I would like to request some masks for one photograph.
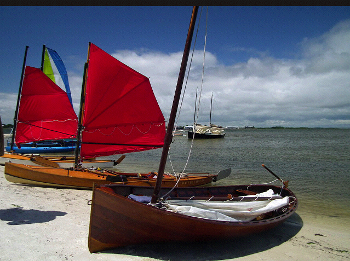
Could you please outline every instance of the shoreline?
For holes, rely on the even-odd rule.
[[[350,221],[332,216],[320,216],[311,212],[297,212],[282,225],[269,231],[249,237],[219,242],[185,243],[160,244],[124,247],[105,252],[90,254],[87,243],[89,226],[90,210],[88,203],[92,195],[92,191],[88,190],[62,189],[26,186],[8,182],[3,175],[4,167],[0,165],[0,229],[1,237],[0,242],[1,260],[143,260],[277,260],[350,260]]]

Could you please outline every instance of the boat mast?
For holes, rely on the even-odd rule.
[[[43,47],[42,56],[41,65],[41,69],[40,67],[41,71],[43,71],[44,62],[45,56],[45,50],[46,46],[44,44]]]
[[[21,76],[19,89],[18,94],[17,103],[15,113],[14,121],[14,125],[12,133],[11,146],[10,150],[12,151],[13,149],[14,142],[16,130],[17,124],[18,115],[19,105],[21,94],[23,82],[24,77],[24,73],[26,65],[27,52],[29,47],[30,46],[26,46],[25,51],[25,53],[23,63]]]
[[[3,129],[2,125],[1,116],[0,117],[0,156],[3,156],[4,154],[4,138]]]
[[[75,168],[78,168],[78,166],[80,159],[80,154],[81,136],[81,132],[83,127],[82,124],[83,112],[83,108],[85,104],[85,97],[86,87],[87,73],[89,60],[90,52],[90,48],[91,42],[89,42],[88,53],[87,62],[85,63],[84,70],[83,80],[82,87],[80,103],[80,108],[78,122],[77,139],[75,151]]]
[[[158,172],[156,185],[153,193],[151,203],[156,203],[157,202],[161,186],[163,176],[167,159],[168,153],[172,139],[172,134],[176,117],[179,102],[183,83],[185,73],[187,65],[187,62],[191,45],[192,39],[196,18],[198,11],[198,6],[194,6],[193,9],[189,28],[185,46],[177,84],[176,88],[170,116],[166,134],[160,163]]]
[[[210,125],[208,126],[211,126],[212,110],[212,102],[213,98],[213,94],[212,92],[211,100],[210,113]]]

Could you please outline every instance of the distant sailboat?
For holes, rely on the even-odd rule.
[[[211,97],[210,116],[210,122],[209,126],[205,125],[197,124],[195,123],[192,129],[188,130],[188,138],[191,139],[207,139],[220,138],[224,138],[225,134],[224,128],[221,127],[212,123],[211,119],[212,117],[212,113],[213,93]]]

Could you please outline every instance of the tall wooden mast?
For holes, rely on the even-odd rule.
[[[77,168],[79,163],[80,163],[80,154],[81,136],[81,132],[83,127],[82,125],[83,115],[83,111],[85,103],[86,82],[88,75],[88,67],[90,56],[90,48],[91,42],[89,42],[88,53],[87,61],[85,64],[84,69],[84,73],[82,87],[80,103],[80,109],[78,117],[78,124],[77,137],[77,141],[75,151],[75,168]]]
[[[177,111],[178,106],[181,94],[182,87],[187,65],[188,58],[191,45],[194,28],[197,15],[198,11],[198,6],[194,6],[193,9],[189,28],[185,46],[177,84],[176,88],[169,121],[167,128],[167,132],[165,137],[163,149],[160,163],[158,173],[156,185],[153,193],[151,202],[156,203],[158,199],[159,194],[164,173],[166,163],[169,149],[172,141],[172,134],[176,117]]]

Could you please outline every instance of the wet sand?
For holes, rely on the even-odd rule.
[[[89,253],[87,241],[89,226],[90,205],[88,204],[93,192],[86,190],[63,189],[36,187],[9,183],[3,175],[4,167],[0,165],[0,260],[106,260],[110,261],[117,260],[261,260],[319,260],[350,260],[350,221],[331,216],[318,216],[309,212],[295,214],[282,225],[267,232],[246,238],[216,242],[195,243],[191,244],[184,243],[131,246],[93,254]]]

